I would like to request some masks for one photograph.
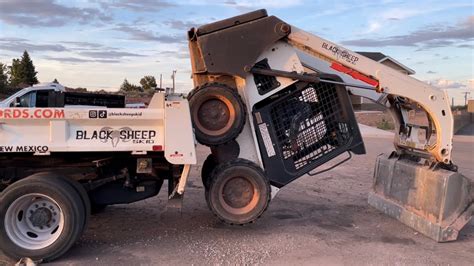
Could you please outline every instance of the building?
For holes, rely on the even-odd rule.
[[[385,65],[401,72],[408,75],[412,75],[416,73],[413,69],[409,68],[393,58],[389,56],[379,52],[356,52],[359,54]],[[363,98],[359,96],[350,96],[355,110],[378,110],[377,105],[371,101]]]

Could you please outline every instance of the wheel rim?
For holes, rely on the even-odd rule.
[[[5,226],[6,232],[11,241],[15,243],[19,247],[30,250],[36,250],[48,247],[56,241],[60,236],[64,227],[64,215],[62,210],[57,202],[51,198],[43,194],[36,193],[32,193],[23,196],[15,200],[9,207],[5,216]]]
[[[222,186],[220,190],[219,199],[224,209],[228,212],[232,214],[238,215],[245,214],[251,211],[255,208],[258,203],[260,195],[257,186],[253,180],[245,177],[240,176],[236,176],[228,179]]]
[[[193,118],[194,122],[199,130],[208,135],[213,136],[218,136],[226,133],[232,126],[236,118],[236,114],[232,104],[227,98],[220,96],[214,96],[203,99],[198,105],[198,110],[195,112],[193,112]]]

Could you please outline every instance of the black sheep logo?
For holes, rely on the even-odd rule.
[[[101,142],[106,143],[111,139],[112,145],[114,148],[117,147],[118,143],[122,140],[122,142],[128,142],[131,140],[129,139],[121,139],[121,134],[121,132],[128,132],[133,130],[129,127],[124,127],[120,128],[117,130],[110,127],[104,127],[100,130],[103,131],[110,132],[109,138],[101,139]]]

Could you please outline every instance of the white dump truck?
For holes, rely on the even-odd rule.
[[[364,154],[365,150],[349,97],[350,93],[367,97],[390,110],[396,124],[393,154],[379,156],[375,166],[374,188],[369,195],[369,204],[439,242],[455,240],[459,232],[472,216],[473,189],[470,181],[459,173],[451,158],[452,151],[453,121],[446,93],[333,43],[292,26],[262,10],[191,29],[188,34],[195,89],[186,96],[156,92],[147,108],[141,109],[124,108],[120,98],[84,95],[68,95],[60,89],[33,90],[14,95],[0,106],[0,249],[11,258],[29,257],[35,260],[53,260],[66,252],[86,228],[91,209],[98,209],[108,205],[129,203],[158,195],[164,180],[168,180],[168,196],[173,202],[182,199],[191,165],[196,164],[195,140],[210,147],[212,154],[205,160],[201,173],[206,201],[211,211],[221,220],[230,224],[244,224],[252,222],[262,215],[279,189],[305,174],[313,175],[331,169],[350,158],[351,154]],[[426,110],[428,125],[418,125],[409,121],[408,113],[413,106]],[[330,168],[320,169],[323,164],[343,154],[350,156]]]

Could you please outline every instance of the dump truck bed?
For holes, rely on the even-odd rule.
[[[192,128],[187,101],[182,98],[177,98],[170,101],[165,101],[165,94],[157,93],[153,98],[149,108],[142,109],[126,108],[111,108],[87,106],[83,107],[79,106],[60,108],[0,108],[0,153],[32,153],[36,155],[47,155],[53,152],[109,152],[128,151],[133,153],[164,152],[168,161],[175,164],[192,164],[196,161]],[[165,150],[165,146],[170,148]]]

